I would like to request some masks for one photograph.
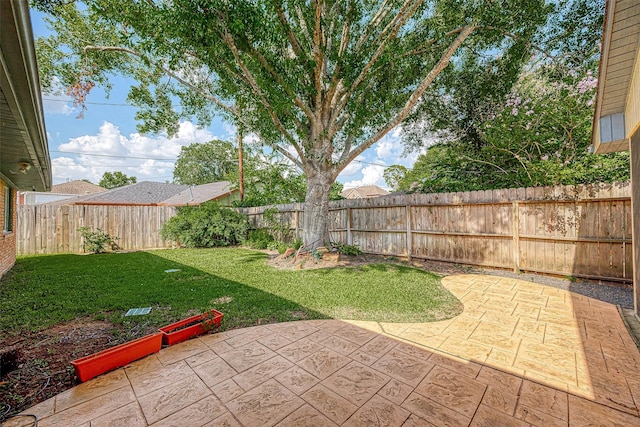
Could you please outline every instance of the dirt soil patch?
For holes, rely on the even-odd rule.
[[[109,322],[86,319],[77,319],[70,322],[56,325],[49,329],[35,333],[23,332],[15,336],[5,336],[0,339],[0,424],[9,417],[76,385],[73,368],[70,364],[71,361],[130,340],[133,334],[143,336],[148,331],[138,331],[120,330]]]

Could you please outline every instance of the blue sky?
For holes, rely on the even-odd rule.
[[[135,175],[139,181],[172,181],[174,163],[182,147],[192,143],[205,142],[215,138],[225,140],[235,141],[235,127],[217,119],[207,128],[199,128],[190,121],[182,122],[178,134],[171,138],[161,135],[142,135],[136,129],[135,108],[127,105],[126,98],[131,82],[117,76],[112,80],[113,88],[108,99],[101,87],[94,88],[88,97],[87,108],[82,119],[77,117],[80,110],[74,107],[68,96],[43,94],[44,114],[53,169],[53,183],[58,184],[68,180],[87,179],[97,184],[105,171],[120,171],[129,176]],[[384,168],[393,164],[401,164],[411,168],[418,154],[403,156],[403,149],[396,129],[360,156],[345,169],[338,179],[347,187],[373,184],[386,187],[383,177]],[[41,13],[32,9],[32,24],[35,38],[49,34]]]

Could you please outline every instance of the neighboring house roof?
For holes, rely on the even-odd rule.
[[[389,192],[376,185],[371,185],[369,186],[364,186],[348,189],[340,193],[342,197],[349,199],[368,198],[377,197],[389,194]]]
[[[108,205],[156,205],[188,188],[189,186],[157,182],[144,181],[137,183],[109,190],[104,192],[86,196],[71,200],[58,202],[52,202],[58,204],[69,204]]]
[[[592,131],[592,140],[593,148],[596,153],[603,153],[628,150],[631,136],[640,124],[640,2],[628,0],[608,0],[606,4],[597,95]]]
[[[222,181],[190,187],[162,202],[161,205],[174,206],[198,205],[207,201],[216,200],[239,190],[232,190],[230,182]]]
[[[71,194],[83,195],[99,193],[104,192],[109,190],[86,181],[80,180],[76,180],[54,185],[50,188],[52,193],[64,194],[70,195]]]
[[[23,190],[48,191],[51,185],[51,162],[48,149],[35,50],[32,29],[27,0],[0,1],[0,115],[2,123],[0,127],[0,140],[2,144],[2,155],[0,159],[0,172],[3,180],[13,187]]]

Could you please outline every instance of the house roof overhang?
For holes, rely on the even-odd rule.
[[[48,191],[51,186],[51,162],[48,150],[36,56],[27,0],[4,1],[0,2],[0,165],[0,177],[11,186],[19,189],[41,191]]]
[[[636,0],[608,0],[606,5],[599,70],[599,76],[592,130],[592,148],[596,154],[628,150],[631,137],[640,125],[640,3]]]

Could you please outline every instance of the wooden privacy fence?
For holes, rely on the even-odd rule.
[[[632,282],[632,257],[630,183],[621,183],[574,186],[526,188],[459,193],[392,195],[371,199],[343,200],[330,203],[330,235],[333,242],[356,245],[365,253],[452,262],[474,265],[612,281]],[[301,235],[303,204],[277,205],[280,220],[297,236]],[[254,228],[266,226],[261,214],[267,207],[239,209],[249,217]]]
[[[87,226],[95,230],[99,228],[113,237],[118,237],[117,243],[121,249],[128,250],[157,248],[170,246],[172,242],[166,242],[160,238],[159,231],[164,223],[177,212],[174,207],[158,206],[117,206],[95,205],[22,205],[17,208],[16,248],[18,255],[69,253],[83,253],[82,238],[78,230],[80,227]]]

